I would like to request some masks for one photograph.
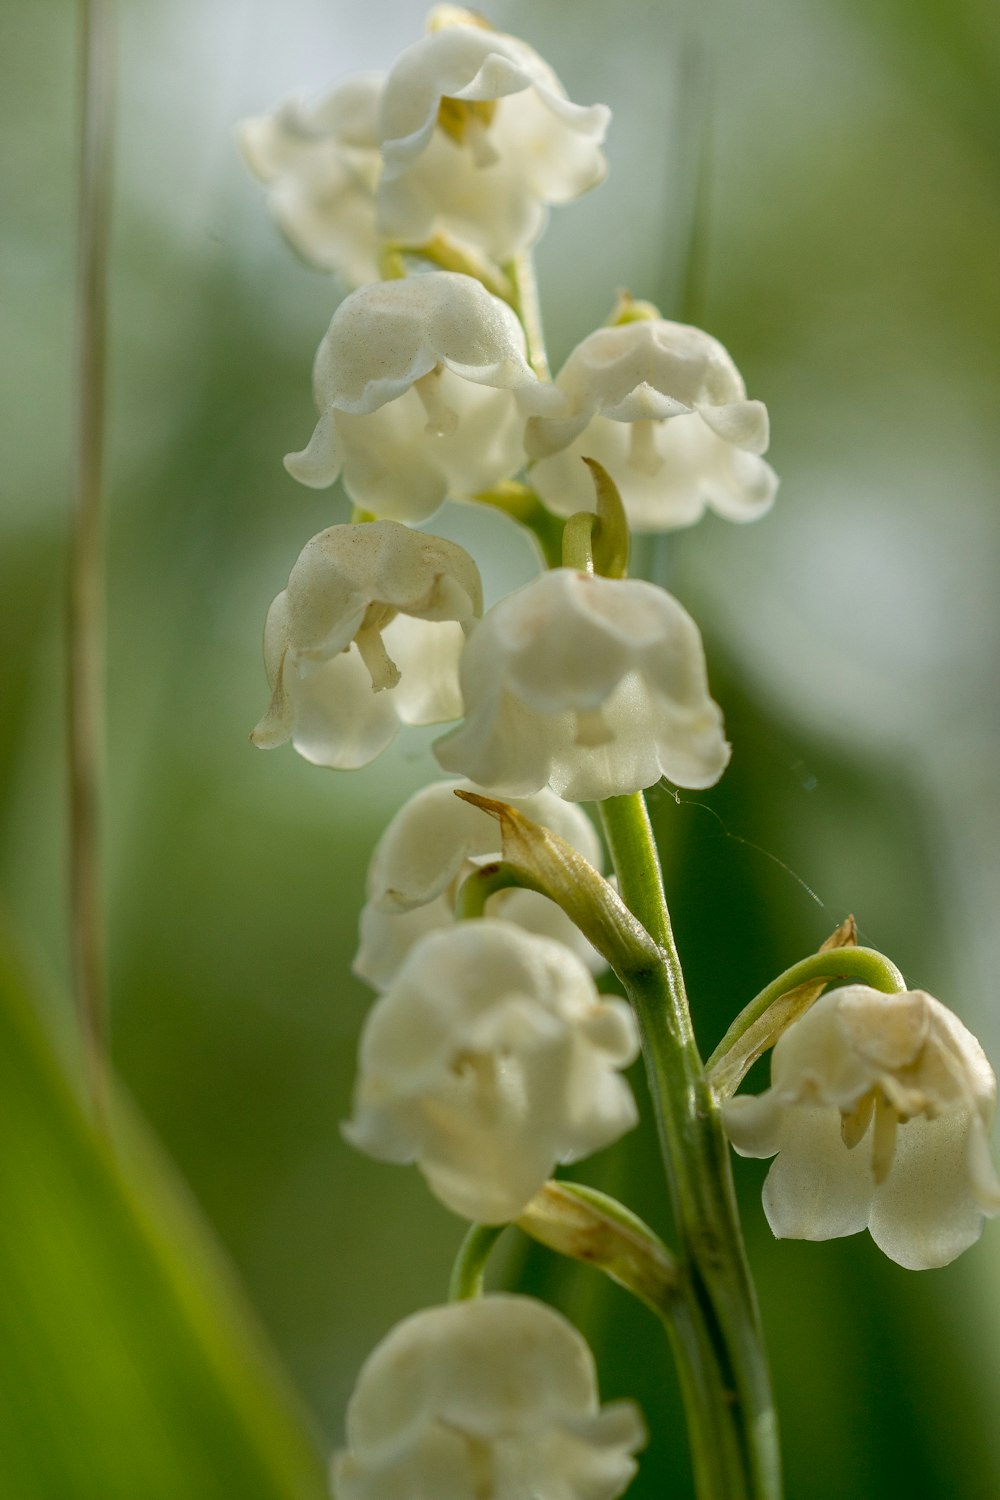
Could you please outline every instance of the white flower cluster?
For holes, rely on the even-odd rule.
[[[291,100],[273,114],[245,122],[241,137],[248,165],[268,187],[272,211],[293,244],[307,259],[356,283],[372,279],[384,241],[418,247],[443,234],[503,264],[534,243],[544,228],[548,205],[567,203],[601,181],[607,169],[601,147],[610,116],[605,105],[582,107],[569,100],[557,76],[526,42],[494,31],[472,12],[442,5],[430,13],[427,35],[403,52],[388,76],[370,75],[341,84],[314,106]]]
[[[338,768],[360,767],[387,746],[398,724],[465,720],[437,747],[441,766],[504,795],[531,796],[547,787],[572,801],[632,793],[666,776],[684,787],[705,788],[719,777],[729,756],[719,712],[709,696],[700,633],[676,600],[649,584],[556,571],[502,600],[482,619],[466,584],[473,562],[441,545],[437,589],[474,605],[428,615],[418,583],[407,593],[376,582],[391,552],[401,560],[407,544],[387,523],[422,524],[446,500],[495,494],[520,474],[552,521],[596,506],[583,455],[604,463],[637,530],[692,524],[709,505],[731,519],[747,520],[767,509],[777,482],[762,457],[769,425],[763,404],[749,400],[730,356],[709,334],[657,318],[647,305],[629,302],[621,320],[586,337],[554,382],[540,376],[528,342],[520,284],[509,268],[541,233],[550,204],[566,203],[602,180],[608,110],[572,103],[553,72],[523,41],[496,32],[472,12],[441,5],[431,12],[426,36],[406,51],[387,75],[351,79],[314,106],[294,101],[243,126],[244,151],[294,244],[315,262],[361,284],[337,308],[315,360],[314,385],[319,418],[308,445],[285,461],[301,483],[322,489],[339,478],[361,514],[381,519],[377,544],[355,527],[341,544],[333,527],[309,544],[269,615],[265,653],[273,702],[253,737],[264,748],[289,740],[309,759]],[[318,560],[336,555],[340,594],[369,597],[360,634],[315,628],[330,615],[331,568]],[[398,666],[370,668],[381,620]],[[377,277],[394,255],[391,279]]]
[[[516,1218],[558,1165],[593,1153],[634,1126],[637,1116],[631,1091],[619,1072],[638,1055],[638,1039],[629,1007],[598,995],[591,972],[604,968],[599,957],[560,909],[536,892],[509,888],[493,896],[488,918],[454,924],[455,895],[462,881],[499,854],[496,822],[481,809],[454,796],[456,790],[479,790],[467,782],[445,782],[417,792],[391,822],[372,857],[355,970],[382,992],[363,1029],[353,1121],[344,1130],[352,1143],[382,1160],[417,1163],[436,1196],[458,1214],[487,1223]],[[516,803],[521,810],[557,833],[596,865],[601,861],[596,831],[582,810],[545,791]]]
[[[717,339],[624,297],[606,325],[585,336],[553,381],[540,348],[526,257],[549,213],[601,182],[607,108],[576,105],[530,46],[447,4],[388,73],[349,80],[316,104],[294,101],[243,126],[243,149],[290,241],[308,260],[355,285],[335,311],[314,363],[317,422],[306,447],[285,459],[292,476],[314,489],[342,481],[356,514],[309,541],[266,617],[265,666],[272,699],[251,738],[264,749],[290,741],[306,760],[342,770],[368,765],[406,724],[452,723],[434,749],[441,768],[459,778],[418,791],[387,828],[371,861],[355,971],[379,992],[364,1029],[349,1140],[378,1159],[417,1165],[435,1196],[459,1216],[496,1225],[518,1218],[555,1169],[609,1145],[637,1122],[635,1101],[623,1074],[640,1049],[631,1009],[595,989],[603,962],[562,910],[536,890],[496,887],[484,917],[455,921],[459,890],[501,857],[496,822],[454,792],[499,793],[584,861],[602,893],[600,843],[579,802],[625,797],[666,778],[687,789],[714,785],[730,755],[696,623],[664,589],[623,576],[628,530],[655,532],[695,524],[708,509],[735,523],[763,516],[778,486],[767,461],[768,416]],[[920,993],[886,996],[854,986],[825,996],[777,1042],[771,1090],[727,1104],[725,1121],[740,1153],[777,1156],[764,1195],[774,1233],[821,1239],[868,1226],[879,1245],[904,1266],[942,1265],[970,1243],[1000,1199],[985,1140],[997,1085],[977,1043],[939,1003]],[[554,1313],[526,1299],[493,1297],[420,1313],[395,1329],[365,1364],[348,1415],[348,1446],[334,1466],[339,1500],[522,1500],[615,1500],[630,1482],[643,1429],[631,1406],[598,1410],[593,1364],[578,1335]],[[563,560],[485,610],[478,566],[460,546],[417,530],[447,499],[506,504],[548,547],[566,521]],[[617,525],[622,546],[599,550]]]

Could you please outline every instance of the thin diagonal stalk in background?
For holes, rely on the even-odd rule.
[[[107,1101],[107,999],[102,848],[105,670],[105,588],[103,488],[107,274],[112,168],[111,156],[114,62],[114,12],[112,0],[81,0],[79,15],[79,214],[75,320],[75,437],[68,590],[68,743],[70,818],[71,942],[75,993],[89,1085],[96,1115],[103,1118]]]

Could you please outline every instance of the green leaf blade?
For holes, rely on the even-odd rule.
[[[320,1500],[328,1494],[321,1458],[197,1213],[139,1124],[125,1107],[116,1111],[114,1155],[87,1121],[34,1014],[24,976],[7,954],[0,953],[0,1491],[11,1500]]]

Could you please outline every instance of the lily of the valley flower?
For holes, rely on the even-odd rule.
[[[273,601],[265,626],[265,665],[272,696],[268,710],[252,734],[253,742],[264,749],[289,741],[309,761],[341,769],[357,768],[373,760],[395,735],[400,723],[423,724],[444,722],[462,713],[456,670],[467,630],[482,609],[480,575],[470,556],[454,542],[412,531],[394,521],[330,527],[307,543],[290,574],[288,585]]]
[[[339,272],[352,286],[375,280],[379,277],[375,203],[375,190],[381,169],[377,124],[378,103],[382,82],[381,75],[362,75],[343,84],[313,106],[292,98],[271,114],[244,121],[239,132],[245,159],[256,176],[268,186],[269,207],[293,246],[306,259],[324,270]]]
[[[313,383],[320,419],[306,450],[286,457],[286,466],[296,479],[313,487],[327,487],[343,471],[345,488],[355,503],[375,514],[413,523],[427,518],[447,496],[462,497],[493,487],[523,464],[524,413],[561,409],[562,399],[550,384],[541,384],[527,362],[523,329],[511,308],[470,277],[450,272],[435,272],[360,287],[339,306],[317,353]]]
[[[528,1495],[554,1500],[618,1500],[636,1473],[634,1454],[647,1440],[641,1415],[630,1401],[600,1407],[594,1359],[580,1334],[556,1311],[528,1297],[497,1294],[420,1311],[393,1328],[365,1362],[347,1409],[347,1448],[333,1460],[334,1500],[487,1500],[524,1500]]]
[[[387,826],[373,853],[367,876],[367,900],[360,917],[360,945],[354,964],[355,973],[380,990],[389,983],[414,943],[427,932],[450,926],[455,921],[454,898],[460,883],[480,865],[500,858],[497,820],[454,795],[456,789],[478,791],[471,782],[450,780],[424,787],[408,800]],[[487,910],[522,928],[564,942],[597,973],[607,966],[560,908],[537,892],[512,888],[492,895]],[[602,863],[600,843],[594,826],[582,810],[545,789],[534,796],[516,800],[517,810],[561,836],[598,869]]]
[[[689,525],[700,519],[707,506],[731,521],[753,521],[770,507],[777,487],[777,476],[761,456],[769,442],[768,414],[762,402],[746,399],[745,385],[729,354],[716,339],[696,328],[660,319],[642,319],[594,331],[572,352],[555,381],[571,407],[567,415],[531,420],[526,437],[534,486],[551,508],[564,515],[593,508],[593,487],[580,457],[596,458],[614,478],[633,529],[655,531]]]
[[[568,202],[603,180],[607,165],[600,149],[610,116],[605,105],[584,107],[571,103],[556,75],[525,42],[483,26],[449,6],[451,24],[436,27],[432,12],[430,33],[403,53],[387,77],[381,104],[380,130],[385,168],[378,191],[379,225],[385,235],[416,246],[438,233],[450,234],[503,263],[536,240],[545,225],[546,205]]]
[[[703,788],[716,783],[730,758],[719,709],[708,694],[704,653],[698,628],[680,604],[664,590],[643,581],[613,580],[557,568],[500,601],[473,630],[461,662],[461,681],[466,713],[465,722],[436,743],[435,753],[443,769],[464,774],[501,795],[526,796],[548,784],[567,801],[598,800],[647,788],[664,776],[682,787]]]
[[[763,1201],[769,1224],[777,1237],[819,1240],[853,1234],[867,1227],[880,1249],[903,1267],[921,1269],[948,1264],[979,1237],[984,1216],[1000,1214],[1000,1186],[989,1155],[988,1134],[996,1103],[997,1082],[980,1044],[940,1001],[920,991],[887,994],[857,984],[827,993],[783,1034],[773,1050],[771,1088],[760,1097],[737,1097],[724,1106],[725,1126],[738,1153],[756,1158],[778,1154],[765,1182]]]
[[[622,1000],[600,998],[587,968],[565,946],[494,918],[478,918],[425,936],[410,952],[385,993],[372,1008],[362,1036],[353,1120],[343,1128],[351,1143],[381,1160],[418,1163],[433,1193],[452,1211],[474,1220],[499,1224],[515,1218],[560,1163],[580,1159],[611,1143],[637,1122],[633,1094],[619,1072],[637,1056],[638,1040],[631,1012]]]

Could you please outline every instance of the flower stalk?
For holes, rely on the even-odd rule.
[[[112,0],[84,0],[80,7],[79,158],[79,214],[76,298],[75,458],[71,512],[67,626],[68,646],[68,753],[70,820],[71,944],[75,994],[89,1091],[95,1116],[102,1122],[107,1115],[107,985],[102,830],[104,790],[105,574],[103,479],[104,466],[107,279],[111,203],[114,76],[114,9]]]
[[[529,250],[519,252],[512,262],[504,269],[513,287],[512,303],[523,325],[527,344],[529,361],[540,380],[547,380],[551,378],[545,343],[537,281],[533,254]]]
[[[779,1500],[781,1485],[776,1419],[755,1294],[746,1259],[732,1184],[728,1150],[718,1110],[695,1042],[683,977],[664,894],[658,856],[643,796],[636,794],[602,802],[602,818],[623,899],[660,949],[656,961],[619,973],[637,1017],[675,1218],[686,1287],[683,1319],[675,1325],[675,1343],[681,1358],[682,1380],[700,1500]]]
[[[788,969],[757,995],[734,1020],[719,1045],[707,1060],[706,1069],[713,1093],[719,1102],[731,1097],[752,1065],[791,1023],[814,1003],[828,983],[840,980],[853,980],[885,993],[896,993],[907,989],[903,976],[890,960],[876,950],[850,945],[824,949]]]
[[[486,1269],[490,1255],[498,1240],[508,1226],[504,1224],[492,1225],[473,1223],[464,1237],[454,1264],[449,1283],[448,1301],[455,1302],[474,1299],[483,1295]]]

